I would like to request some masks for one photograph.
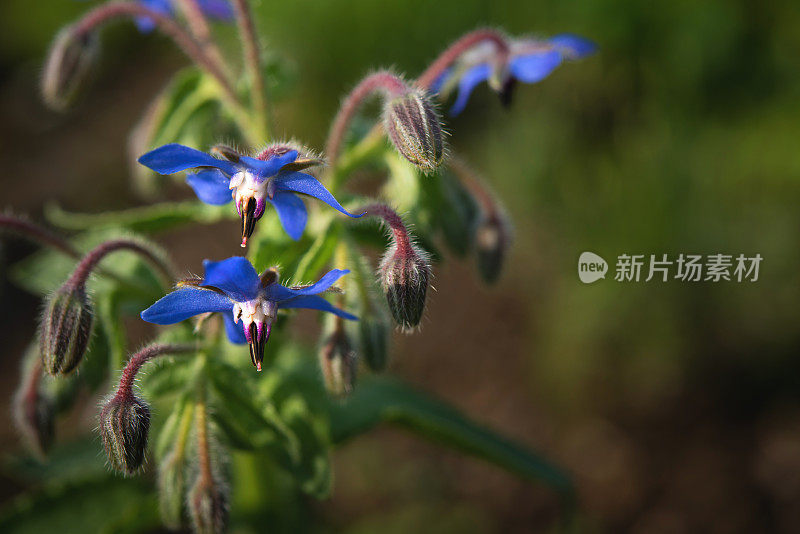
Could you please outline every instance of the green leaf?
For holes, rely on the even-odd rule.
[[[248,443],[250,448],[262,448],[277,443],[294,462],[299,458],[300,448],[298,437],[282,418],[270,400],[253,387],[251,381],[243,380],[242,371],[218,359],[208,359],[208,377],[217,401],[213,402],[215,419],[222,419],[222,429],[232,432],[229,436],[232,445],[238,443]]]
[[[81,230],[111,228],[125,228],[136,232],[151,233],[163,231],[189,224],[211,224],[224,219],[235,219],[236,211],[230,205],[216,206],[208,205],[196,200],[177,202],[167,202],[117,211],[92,214],[74,213],[65,211],[55,204],[48,204],[45,208],[45,218],[54,225],[67,230]]]
[[[37,534],[49,532],[57,532],[64,534],[141,532],[156,528],[159,524],[154,493],[147,483],[139,480],[116,478],[106,475],[70,484],[53,484],[36,493],[24,494],[12,501],[0,511],[0,531],[11,534]]]
[[[339,232],[339,225],[329,222],[322,231],[321,230],[316,239],[307,251],[300,259],[292,277],[296,282],[301,283],[305,281],[311,281],[325,266],[330,260],[334,252],[337,245]]]
[[[343,403],[329,402],[332,441],[341,443],[384,422],[400,425],[427,438],[488,461],[525,478],[541,482],[558,492],[568,500],[572,498],[573,490],[572,482],[565,472],[547,459],[471,420],[449,405],[398,381],[383,377],[370,377],[360,383],[352,397]]]

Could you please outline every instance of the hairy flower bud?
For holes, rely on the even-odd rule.
[[[415,246],[409,243],[395,245],[389,249],[381,262],[380,269],[380,280],[389,308],[394,319],[403,330],[410,331],[420,323],[424,311],[430,275],[430,268],[426,254]]]
[[[138,398],[127,390],[123,390],[117,394],[106,403],[101,412],[99,426],[103,445],[109,461],[114,469],[131,475],[140,468],[143,462],[147,445],[150,423],[150,410],[146,402]]]
[[[162,521],[167,528],[175,530],[179,529],[182,523],[184,497],[186,492],[185,464],[183,456],[173,451],[159,464],[158,475],[158,491],[159,509]]]
[[[357,373],[357,356],[338,318],[335,318],[336,326],[326,339],[319,353],[320,364],[326,388],[331,395],[337,397],[344,397],[352,393],[355,385]]]
[[[189,494],[188,501],[193,528],[195,534],[218,534],[225,531],[228,519],[228,498],[224,489],[212,479],[201,476],[197,480]]]
[[[510,240],[509,229],[504,217],[498,214],[493,214],[482,221],[476,230],[475,239],[475,247],[478,271],[483,279],[488,283],[494,283],[500,275]]]
[[[67,26],[60,31],[52,45],[44,69],[41,85],[42,95],[46,104],[52,108],[59,111],[63,110],[71,104],[81,87],[89,76],[92,67],[97,57],[98,46],[96,37],[93,33],[79,34],[74,27]]]
[[[54,437],[54,424],[55,406],[52,398],[43,391],[41,384],[43,371],[40,359],[36,357],[33,361],[25,361],[20,385],[13,399],[13,415],[18,429],[24,440],[38,455],[43,456],[47,453]]]
[[[370,369],[375,372],[380,372],[384,370],[388,362],[388,344],[389,326],[382,315],[374,314],[361,318],[355,326],[358,328],[360,353]]]
[[[404,94],[387,100],[384,111],[384,123],[386,131],[395,147],[405,158],[425,172],[434,172],[444,159],[444,142],[441,121],[429,97],[422,91],[418,89],[412,89]]]
[[[83,285],[68,282],[47,299],[40,332],[40,349],[45,370],[52,375],[71,373],[79,365],[88,347],[93,325],[93,310]]]

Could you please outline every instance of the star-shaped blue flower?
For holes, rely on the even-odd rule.
[[[250,262],[243,257],[232,257],[218,262],[204,261],[204,278],[180,282],[177,289],[159,300],[141,313],[142,320],[159,325],[174,324],[196,315],[211,312],[223,313],[227,334],[231,342],[239,344],[249,343],[252,362],[260,370],[266,344],[279,309],[300,308],[322,310],[350,320],[358,320],[356,316],[335,307],[318,294],[330,289],[335,282],[350,271],[334,269],[330,271],[314,284],[302,287],[287,287],[278,283],[276,271],[267,270],[260,277]]]
[[[456,100],[450,111],[451,115],[455,116],[463,111],[473,90],[480,82],[487,81],[498,92],[505,104],[509,102],[514,82],[535,83],[544,79],[566,60],[576,60],[587,56],[595,52],[597,46],[587,39],[571,34],[561,34],[546,40],[523,39],[511,42],[509,54],[504,58],[498,58],[498,53],[493,43],[487,43],[465,53],[457,64],[446,71],[438,78],[431,88],[433,92],[446,93],[458,86]]]
[[[318,180],[309,174],[298,171],[310,166],[320,164],[320,160],[299,157],[299,151],[287,145],[271,145],[255,158],[236,154],[229,150],[226,155],[229,159],[223,160],[195,149],[178,144],[168,144],[141,156],[139,162],[157,172],[166,175],[193,168],[206,168],[187,176],[187,181],[202,202],[214,205],[222,205],[234,200],[242,223],[242,247],[252,234],[256,223],[264,213],[267,201],[273,205],[287,234],[296,241],[303,233],[307,220],[307,212],[303,202],[296,193],[312,196],[326,203],[344,214],[354,217],[362,216],[348,212]]]
[[[232,7],[227,0],[198,0],[198,4],[202,12],[206,15],[214,19],[225,21],[231,21],[234,15]],[[174,8],[172,4],[172,0],[137,0],[141,4],[158,13],[171,18],[174,16]],[[145,17],[137,17],[135,21],[136,25],[140,32],[145,33],[151,32],[155,27],[155,23],[151,18]]]

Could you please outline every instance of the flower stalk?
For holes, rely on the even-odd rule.
[[[129,1],[114,1],[99,6],[89,11],[85,16],[72,26],[70,31],[74,32],[76,38],[83,38],[94,30],[108,21],[118,18],[146,17],[154,21],[156,27],[173,40],[180,49],[198,66],[204,70],[216,80],[221,89],[222,97],[240,121],[247,116],[229,79],[221,67],[206,52],[201,44],[172,19],[153,10],[140,3]]]
[[[376,93],[381,92],[390,98],[402,96],[408,92],[408,86],[404,81],[394,74],[388,71],[379,71],[366,77],[349,93],[343,102],[335,118],[327,140],[325,153],[330,165],[334,166],[337,162],[350,124],[357,112],[367,99]]]
[[[235,13],[240,32],[240,37],[242,42],[244,61],[251,80],[251,100],[257,120],[256,127],[256,137],[263,139],[269,138],[269,112],[266,99],[266,89],[262,72],[260,47],[250,7],[246,0],[232,0]]]
[[[507,37],[501,32],[487,28],[467,33],[452,44],[416,79],[416,86],[429,90],[434,83],[462,54],[478,44],[485,42],[494,43],[497,48],[499,61],[510,53]]]

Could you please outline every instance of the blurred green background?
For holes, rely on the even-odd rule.
[[[254,2],[269,51],[288,61],[295,86],[278,102],[278,134],[321,148],[341,96],[372,68],[391,66],[413,77],[458,35],[481,25],[499,26],[513,34],[575,32],[598,42],[598,55],[561,68],[539,85],[519,87],[512,109],[506,111],[484,85],[477,90],[463,115],[448,121],[451,146],[483,174],[506,205],[516,230],[505,274],[496,288],[481,287],[471,265],[452,258],[438,267],[425,328],[413,337],[396,336],[393,372],[453,402],[474,417],[542,451],[569,469],[580,491],[580,530],[604,532],[800,532],[800,327],[800,12],[795,1],[501,1],[270,1]],[[51,113],[39,102],[37,82],[44,53],[58,28],[84,11],[88,4],[69,0],[4,0],[0,5],[0,138],[2,206],[40,218],[44,202],[54,200],[71,210],[97,211],[141,204],[131,189],[126,146],[128,132],[148,102],[185,60],[163,37],[140,35],[127,24],[104,31],[102,65],[95,84],[75,109],[63,116]],[[501,471],[386,428],[354,441],[336,454],[334,496],[316,508],[333,530],[353,532],[529,532],[551,528],[557,507],[553,495]],[[577,280],[577,257],[588,249],[613,262],[619,254],[761,254],[764,260],[756,283],[615,282],[611,276],[590,286]],[[1,278],[0,336],[4,346],[1,404],[7,405],[16,380],[18,359],[33,333],[38,303]],[[172,233],[165,239],[183,269],[195,268],[199,259],[237,253],[226,232],[212,228]],[[0,410],[3,452],[18,448],[6,410]],[[25,244],[10,243],[1,250],[9,262],[31,251]],[[88,399],[77,429],[93,427],[94,400]],[[230,50],[238,52],[233,31],[219,28]],[[23,488],[8,479],[1,494],[10,498]],[[189,198],[187,189],[173,188],[171,198]]]

